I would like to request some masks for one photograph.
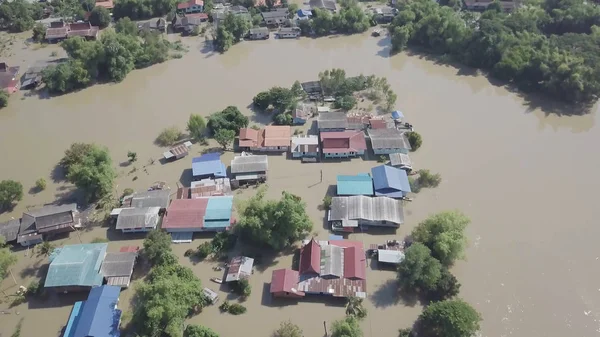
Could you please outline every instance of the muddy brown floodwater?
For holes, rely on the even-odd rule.
[[[595,123],[596,110],[586,116],[559,117],[527,103],[522,98],[469,71],[441,65],[405,53],[389,58],[389,40],[362,36],[244,42],[222,55],[213,54],[198,39],[183,58],[131,73],[122,83],[96,86],[66,96],[42,99],[19,93],[11,98],[9,107],[0,111],[0,178],[20,180],[27,191],[39,177],[51,178],[54,166],[71,142],[95,142],[108,146],[121,174],[116,191],[129,187],[141,189],[160,179],[172,186],[189,180],[190,157],[168,165],[149,165],[147,174],[140,168],[151,158],[159,158],[163,150],[152,143],[162,128],[173,125],[183,128],[190,113],[209,114],[232,104],[251,115],[248,107],[254,94],[273,85],[288,86],[295,81],[315,80],[319,71],[334,67],[345,69],[349,75],[370,74],[387,77],[398,96],[397,105],[424,137],[424,146],[411,156],[418,167],[440,172],[444,180],[437,189],[423,191],[405,208],[406,222],[395,235],[351,234],[367,244],[407,235],[417,223],[430,214],[447,209],[461,209],[471,217],[467,258],[452,269],[462,284],[461,295],[483,314],[482,336],[592,336],[600,333],[600,254],[598,247],[600,209],[597,205],[600,130]],[[214,328],[222,336],[268,336],[282,320],[290,319],[301,326],[307,336],[323,336],[323,323],[343,317],[344,309],[318,301],[273,303],[266,292],[272,269],[291,266],[291,256],[284,256],[258,269],[252,277],[253,294],[246,303],[249,312],[241,316],[222,315],[212,306],[190,321]],[[275,156],[270,157],[269,195],[275,197],[284,189],[301,196],[307,203],[317,237],[328,237],[318,205],[337,174],[367,172],[376,162],[357,160],[347,163],[303,164]],[[390,337],[414,321],[422,307],[405,303],[394,296],[394,273],[368,268],[369,314],[363,325],[366,337]],[[66,322],[73,301],[63,297],[51,299],[46,305],[24,304],[10,310],[12,314],[0,316],[0,334],[9,335],[21,317],[25,318],[22,336],[55,336]],[[13,213],[1,215],[0,221],[19,214],[28,206],[40,205],[69,194],[69,186],[57,182],[40,194],[26,194]],[[46,262],[37,257],[26,257],[27,251],[18,251],[19,263],[12,271],[18,284],[27,284]],[[215,275],[209,263],[192,264],[182,252],[199,244],[202,239],[191,244],[174,246],[183,264],[191,266],[205,284],[216,289],[209,279]],[[98,237],[118,238],[104,227],[81,233],[82,243]],[[137,172],[129,173],[133,167],[119,167],[129,150],[138,152]],[[124,291],[120,305],[127,313],[132,291]],[[17,289],[10,276],[1,285],[9,293]],[[141,243],[141,239],[111,242],[110,249],[117,249],[120,244]],[[79,238],[74,234],[58,244],[79,242]],[[18,50],[9,60],[21,62]],[[265,118],[252,116],[253,123],[265,122]],[[248,197],[253,189],[236,196]],[[325,179],[319,183],[320,169]],[[194,145],[193,154],[201,150]]]

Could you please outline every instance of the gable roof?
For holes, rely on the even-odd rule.
[[[380,128],[376,129],[368,129],[367,132],[371,140],[372,146],[375,149],[405,149],[410,150],[411,148],[410,144],[404,132],[394,128]]]
[[[337,175],[337,195],[373,195],[373,181],[371,177],[368,173],[362,173],[355,175]]]
[[[264,129],[263,147],[290,146],[291,136],[291,127],[286,125],[268,125]]]
[[[318,129],[348,129],[348,120],[345,112],[341,111],[331,111],[326,113],[321,113],[318,115],[317,122]]]
[[[354,279],[366,279],[366,258],[365,253],[363,249],[358,247],[348,247],[344,249],[344,277]]]
[[[161,190],[156,190],[140,192],[136,192],[129,196],[124,197],[123,203],[123,207],[155,207],[166,208],[169,204],[171,189],[163,189]]]
[[[116,225],[116,229],[148,228],[155,228],[157,225],[160,218],[159,215],[160,207],[145,207],[141,208],[128,208],[122,209],[118,216]]]
[[[263,19],[283,19],[287,18],[288,15],[287,8],[283,9],[278,9],[271,11],[261,12]]]
[[[301,248],[300,254],[299,273],[302,274],[312,273],[316,274],[320,274],[321,268],[321,248],[317,242],[313,239],[307,244]]]
[[[400,165],[407,166],[412,166],[412,162],[409,156],[409,155],[401,153],[393,153],[389,154],[390,164],[393,166],[402,166]]]
[[[215,152],[217,153],[207,153],[199,157],[192,158],[192,172],[193,176],[197,176],[212,175],[217,178],[222,178],[227,176],[226,168],[224,164],[220,159],[221,153]]]
[[[318,141],[318,136],[314,135],[309,135],[305,136],[296,136],[291,138],[291,152],[318,152],[319,150],[318,144],[319,140]]]
[[[101,267],[101,271],[102,275],[106,278],[111,277],[116,277],[125,276],[130,277],[133,271],[134,266],[138,253],[136,252],[115,252],[111,253],[107,253]]]
[[[16,240],[19,232],[20,224],[21,226],[20,219],[13,219],[3,223],[0,223],[0,236],[4,237],[5,242],[8,242]]]
[[[242,256],[238,256],[231,259],[227,272],[225,281],[227,282],[236,281],[242,278],[248,278],[252,274],[254,259],[249,257]]]
[[[289,269],[279,269],[273,271],[271,283],[270,288],[271,293],[285,292],[292,293],[298,293],[296,288],[299,280],[299,272]],[[301,293],[298,295],[302,295]]]
[[[204,224],[204,218],[208,202],[208,198],[201,198],[197,199],[177,199],[172,202],[167,210],[166,214],[163,221],[162,228],[166,229],[173,228],[201,228]]]
[[[102,285],[103,277],[100,272],[101,264],[105,257],[108,244],[104,243],[97,243],[95,244],[81,244],[69,245],[55,249],[50,258],[50,264],[44,286],[45,287],[80,286],[97,286]]]
[[[328,217],[328,221],[354,220],[385,221],[397,225],[402,224],[404,219],[402,201],[382,196],[380,197],[354,196],[346,196],[344,197],[333,197]]]
[[[332,11],[335,11],[337,7],[336,6],[336,2],[332,0],[309,0],[309,4],[312,9],[316,8],[325,9]]]
[[[202,0],[189,0],[189,1],[177,4],[177,9],[186,9],[197,5],[198,6],[203,6],[203,4],[204,4]]]
[[[366,150],[367,146],[363,131],[344,131],[340,132],[320,132],[323,153],[357,152]]]
[[[376,196],[387,196],[393,198],[398,198],[402,197],[402,192],[411,192],[410,185],[406,171],[401,169],[386,165],[381,165],[371,169],[372,173],[375,191]]]
[[[75,330],[72,337],[85,337],[89,336],[116,337],[120,336],[119,329],[119,323],[121,315],[121,310],[116,309],[116,307],[120,293],[120,287],[110,286],[106,285],[91,289],[88,298],[83,304]]]
[[[261,130],[255,130],[251,128],[242,128],[240,129],[239,138],[239,146],[242,147],[257,147],[259,144],[259,132],[263,131]]]
[[[250,155],[248,156],[236,156],[231,162],[231,173],[234,174],[247,173],[268,171],[268,157],[265,155]]]
[[[24,212],[24,218],[26,215],[31,217],[35,223],[35,228],[41,232],[51,230],[57,227],[61,228],[69,225],[76,221],[75,213],[77,212],[77,204],[71,203],[72,204],[58,205],[48,205],[41,208]]]

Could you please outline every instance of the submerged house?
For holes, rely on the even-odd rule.
[[[187,14],[192,13],[196,13],[203,12],[203,8],[204,2],[201,0],[191,0],[177,4],[177,10],[178,12],[182,12]]]
[[[103,276],[101,273],[101,266],[106,254],[108,243],[96,243],[94,244],[82,244],[68,245],[61,247],[55,249],[50,256],[50,263],[47,275],[44,284],[44,288],[59,292],[86,291],[103,284]]]
[[[198,181],[191,181],[191,187],[187,188],[183,187],[179,188],[177,192],[177,199],[195,199],[204,197],[217,196],[222,196],[231,195],[231,186],[229,178],[218,178],[216,179],[205,179]]]
[[[163,189],[161,190],[155,190],[140,192],[135,192],[134,194],[124,197],[122,203],[122,207],[125,208],[136,207],[134,208],[155,207],[160,207],[161,210],[165,210],[169,205],[171,189]]]
[[[412,167],[412,162],[408,154],[398,153],[391,153],[393,154],[389,154],[390,164],[391,166],[405,170],[408,172],[411,172],[413,168]]]
[[[349,196],[343,197],[333,197],[330,209],[328,212],[328,219],[333,231],[352,232],[358,228],[365,230],[369,227],[388,227],[397,228],[403,223],[404,219],[402,201],[386,197]]]
[[[368,173],[363,173],[355,175],[337,175],[337,196],[346,196],[359,195],[372,196],[374,192],[373,191],[373,180]]]
[[[320,81],[308,81],[310,82],[305,82],[301,83],[302,90],[303,89],[306,93],[308,96],[317,95],[319,96],[323,95],[323,90]]]
[[[340,132],[321,132],[320,134],[322,151],[325,158],[345,158],[362,156],[367,148],[365,137],[363,131],[344,131]]]
[[[286,152],[290,149],[291,131],[291,127],[287,125],[269,125],[260,130],[256,130],[249,128],[244,128],[240,129],[239,142],[239,148],[243,150],[263,152]]]
[[[51,22],[50,26],[46,30],[45,37],[47,41],[51,43],[61,41],[70,37],[79,36],[90,40],[97,39],[99,34],[99,26],[93,26],[88,22],[84,22],[72,23],[68,24],[63,21],[54,21],[56,22]]]
[[[295,136],[291,138],[291,150],[292,158],[317,158],[319,155],[319,141],[318,136],[314,135],[308,135],[304,136]]]
[[[180,16],[176,15],[172,22],[172,26],[175,31],[184,33],[185,34],[190,34],[198,27],[203,23],[209,20],[208,14],[204,13],[197,13],[193,14],[187,14],[184,16]]]
[[[293,110],[292,115],[292,123],[295,125],[304,125],[313,114],[313,109],[310,105],[304,104],[300,104]]]
[[[117,218],[115,229],[120,230],[124,233],[133,232],[148,232],[154,229],[156,229],[160,219],[160,215],[161,207],[142,207],[140,208],[125,208],[120,211]]]
[[[239,256],[232,258],[228,265],[228,268],[225,280],[225,282],[230,282],[237,281],[243,278],[249,278],[253,272],[254,259],[248,257],[242,256]]]
[[[342,240],[322,241],[317,242],[314,238],[309,241],[305,241],[300,251],[299,272],[288,269],[280,269],[273,272],[270,289],[270,293],[275,297],[303,297],[307,295],[322,295],[336,297],[353,297],[366,298],[366,255],[362,243],[357,241]]]
[[[376,129],[368,129],[367,132],[371,142],[374,154],[379,155],[383,154],[400,153],[408,154],[411,149],[409,141],[404,132],[394,128],[378,128]]]
[[[288,12],[287,8],[280,8],[282,9],[277,9],[273,11],[265,12],[261,12],[261,14],[263,18],[264,23],[268,26],[277,26],[281,25],[287,20],[288,16]]]
[[[248,38],[252,40],[254,40],[269,39],[270,33],[268,28],[266,27],[260,27],[256,28],[253,28],[249,30]]]
[[[189,149],[192,145],[192,143],[188,141],[187,141],[182,144],[177,145],[171,148],[167,151],[163,153],[163,156],[166,161],[172,161],[180,159],[186,157],[189,153]]]
[[[409,180],[406,171],[401,169],[386,165],[382,165],[372,168],[371,172],[373,177],[373,182],[376,196],[385,196],[393,199],[406,197],[411,191]]]
[[[168,24],[167,25],[167,21],[163,18],[159,18],[157,19],[153,19],[149,21],[141,23],[138,23],[138,29],[141,31],[151,31],[155,32],[166,33]]]
[[[9,243],[17,240],[18,235],[20,227],[20,219],[12,219],[6,222],[0,223],[0,237],[3,237],[5,243]]]
[[[17,242],[23,246],[27,246],[41,242],[44,237],[50,236],[61,233],[70,232],[81,227],[81,220],[77,209],[77,205],[73,203],[59,206],[51,205],[45,206],[39,209],[24,212],[21,220],[19,233]]]
[[[161,228],[172,234],[173,242],[191,242],[194,232],[218,232],[228,230],[233,222],[232,214],[233,204],[233,196],[220,196],[214,197],[191,199],[177,199],[172,202],[167,211]]]
[[[278,38],[296,38],[300,37],[301,33],[301,29],[298,27],[283,27],[278,30],[277,35]]]
[[[104,285],[92,289],[90,292],[86,301],[79,301],[74,304],[63,335],[65,337],[119,337],[120,333],[119,329],[122,312],[117,307],[121,289],[116,286]]]
[[[267,180],[268,162],[268,157],[265,155],[247,155],[243,156],[235,156],[231,163],[231,173],[235,181],[239,183],[248,182],[257,182],[255,181],[263,182]]]
[[[105,280],[106,284],[125,288],[129,287],[134,268],[138,255],[137,249],[132,251],[127,250],[129,247],[125,247],[119,252],[113,252],[107,253],[102,263],[101,269],[101,273]]]
[[[19,81],[17,76],[21,67],[17,66],[10,67],[4,62],[0,62],[0,90],[3,90],[10,94],[16,92],[19,88]]]
[[[207,153],[200,156],[192,159],[192,176],[195,181],[209,178],[212,179],[219,178],[223,178],[227,177],[227,170],[225,164],[220,160],[221,153],[216,152],[214,153]]]

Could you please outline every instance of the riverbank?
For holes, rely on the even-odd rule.
[[[595,124],[595,113],[576,117],[546,116],[544,109],[528,107],[527,103],[502,87],[492,86],[486,78],[404,54],[389,57],[389,40],[362,35],[312,39],[255,41],[240,43],[223,56],[206,50],[203,41],[194,39],[185,57],[131,73],[122,83],[93,86],[73,94],[43,100],[17,93],[0,113],[0,141],[5,144],[0,151],[5,164],[0,167],[1,177],[21,181],[27,191],[40,176],[48,178],[66,148],[74,141],[98,143],[109,147],[115,164],[127,160],[127,150],[137,151],[139,166],[162,155],[163,149],[153,145],[154,138],[166,125],[184,127],[190,113],[209,114],[235,104],[256,123],[262,122],[247,108],[257,91],[277,85],[288,86],[296,80],[307,81],[324,69],[343,68],[350,77],[360,73],[386,77],[398,96],[396,105],[423,136],[425,144],[411,157],[417,168],[432,168],[445,179],[437,189],[422,191],[406,209],[406,224],[394,235],[353,234],[349,238],[374,243],[403,236],[428,215],[442,210],[458,208],[470,216],[468,261],[458,263],[452,270],[463,286],[461,295],[484,315],[482,335],[593,335],[597,327],[600,273],[590,266],[597,262],[589,250],[600,231],[596,226],[595,187],[590,179],[600,164],[592,154],[600,138],[600,129]],[[277,264],[252,276],[253,294],[248,301],[248,314],[236,317],[218,314],[218,308],[209,308],[192,321],[215,329],[223,336],[239,336],[250,322],[272,318],[254,330],[256,335],[269,335],[284,319],[291,319],[309,335],[323,334],[323,319],[341,319],[344,310],[318,301],[281,307],[262,305],[264,283],[269,282],[272,268],[291,266],[291,257],[276,258]],[[322,226],[323,214],[317,207],[336,174],[354,174],[367,171],[374,162],[328,163],[324,167],[324,183],[317,185],[319,164],[302,164],[270,156],[270,196],[277,197],[283,188],[302,197],[308,204],[309,214],[319,237],[328,237]],[[363,326],[366,336],[394,336],[399,328],[410,326],[421,310],[389,299],[395,274],[368,269],[369,315]],[[24,319],[23,336],[57,331],[66,321],[70,307],[30,308],[17,307]],[[133,181],[133,176],[120,175],[117,189],[143,189],[157,180],[165,180],[173,188],[191,163],[186,159],[165,165],[155,164]],[[49,183],[47,190],[35,195],[26,194],[13,213],[0,215],[0,221],[19,215],[29,205],[41,205],[68,191],[65,185]],[[206,285],[213,274],[210,263],[194,265],[182,256],[185,250],[203,242],[197,239],[192,245],[174,246],[182,264],[192,267]],[[25,258],[22,250],[14,273],[17,280],[36,271],[37,259]],[[17,315],[0,315],[0,334],[10,334],[18,321]],[[104,227],[81,234],[84,242],[107,233]],[[131,292],[127,290],[120,301],[126,310]],[[51,318],[53,326],[28,323]],[[10,277],[2,282],[2,290],[14,284]],[[131,241],[111,243],[111,250]],[[200,147],[192,147],[192,156],[200,151]],[[558,163],[569,162],[569,170]],[[225,162],[231,159],[231,153],[226,153]],[[68,241],[77,243],[75,234]],[[557,191],[568,198],[558,198]]]

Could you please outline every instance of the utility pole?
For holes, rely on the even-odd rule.
[[[18,284],[12,272],[12,269],[9,269],[9,272],[16,286],[17,284],[18,286]]]
[[[326,323],[326,321],[323,322],[325,332],[325,336],[328,336],[327,328]]]

